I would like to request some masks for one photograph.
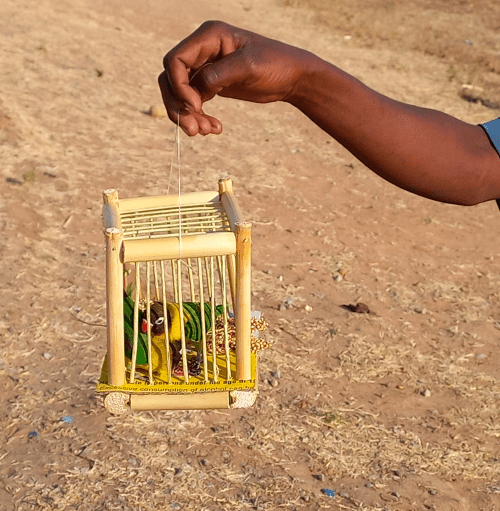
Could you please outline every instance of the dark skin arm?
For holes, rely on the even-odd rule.
[[[368,167],[388,181],[406,190],[431,199],[455,204],[470,205],[500,198],[500,159],[482,129],[441,112],[398,102],[378,93],[335,66],[306,51],[218,22],[206,22],[194,33],[171,50],[164,58],[165,70],[158,79],[169,117],[191,136],[222,133],[222,125],[218,120],[204,113],[202,105],[216,95],[260,103],[284,101],[293,105],[344,146]]]

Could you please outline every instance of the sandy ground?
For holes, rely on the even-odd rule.
[[[474,124],[495,118],[499,112],[460,98],[459,57],[403,45],[371,35],[367,45],[362,32],[348,33],[340,25],[332,28],[316,2],[310,10],[304,2],[125,0],[3,0],[0,9],[0,251],[3,271],[0,280],[0,376],[3,386],[0,421],[0,508],[5,511],[46,509],[113,510],[325,509],[342,510],[500,510],[500,391],[498,351],[500,274],[497,236],[500,214],[494,203],[466,208],[435,203],[407,194],[373,175],[340,146],[288,105],[251,105],[216,98],[206,110],[222,119],[225,133],[218,137],[182,139],[182,191],[216,189],[218,177],[232,176],[240,203],[253,223],[253,308],[264,312],[275,346],[263,353],[260,366],[261,393],[255,408],[243,411],[129,413],[122,417],[110,417],[94,391],[105,351],[105,304],[104,248],[100,216],[102,189],[117,188],[122,197],[166,194],[174,131],[170,122],[143,113],[161,102],[156,82],[164,52],[206,19],[218,18],[306,48],[339,65],[378,90],[402,100],[445,111]],[[484,2],[480,2],[482,16],[472,17],[470,4],[454,3],[451,15],[419,4],[405,6],[404,31],[412,37],[426,32],[428,22],[452,35],[458,12],[477,50],[499,60],[500,38]],[[389,27],[395,17],[385,12],[402,6],[380,3],[369,13],[377,27]],[[341,305],[367,303],[371,314],[355,314]],[[500,83],[494,65],[482,84]],[[337,492],[333,498],[321,493],[324,488]],[[477,32],[490,47],[475,42]]]

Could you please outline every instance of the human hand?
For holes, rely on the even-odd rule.
[[[222,133],[222,126],[219,120],[204,113],[202,106],[216,95],[259,103],[265,103],[277,101],[290,101],[305,67],[313,56],[308,52],[262,36],[216,21],[209,21],[204,23],[192,34],[167,53],[164,58],[164,70],[159,77],[159,84],[169,118],[176,123],[191,137],[199,133],[203,135]]]

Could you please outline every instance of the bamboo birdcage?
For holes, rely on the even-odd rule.
[[[251,224],[245,222],[233,191],[231,180],[219,180],[219,191],[126,199],[119,199],[116,189],[104,191],[103,218],[106,252],[107,353],[97,391],[109,393],[105,399],[106,408],[113,413],[123,413],[129,404],[133,410],[236,408],[251,406],[257,397],[257,360],[251,349]],[[200,307],[200,337],[197,354],[200,361],[197,373],[191,374],[188,358],[189,347],[185,332],[186,309]],[[180,312],[180,338],[170,344],[170,327],[167,323],[167,304],[173,304]],[[164,337],[154,337],[151,328],[152,305],[155,301],[164,308]],[[127,295],[129,316],[132,322],[133,335],[126,335],[127,320],[124,316],[124,299]],[[181,357],[177,373],[173,372],[171,357],[176,344]],[[140,315],[147,326],[147,343],[140,344]],[[158,374],[153,369],[153,348],[165,356],[157,358]],[[230,330],[235,336],[235,350],[229,346]],[[149,363],[140,365],[138,354],[140,350]]]

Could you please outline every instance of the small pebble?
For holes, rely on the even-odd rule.
[[[435,489],[429,489],[428,493],[431,495],[435,495],[437,494],[437,490]]]
[[[314,478],[320,481],[324,481],[325,479],[325,478],[324,474],[317,474],[313,475]]]
[[[156,105],[152,105],[149,110],[148,113],[151,117],[160,118],[164,118],[166,115],[166,111],[164,107]]]
[[[43,358],[47,359],[45,360],[49,360],[53,357],[52,356],[50,353],[46,352],[44,353],[43,354]]]
[[[205,466],[209,465],[208,464],[208,461],[205,459],[201,459],[200,461],[200,465]]]
[[[311,306],[307,305],[306,304],[304,308],[306,312],[312,312],[312,310],[313,310]]]
[[[397,498],[401,497],[400,496],[400,494],[396,491],[394,492],[392,492],[391,495]]]
[[[431,391],[429,389],[425,389],[421,394],[423,394],[421,395],[427,398],[431,396]]]
[[[335,497],[335,491],[334,491],[330,489],[322,489],[321,492],[325,495],[329,497]]]
[[[183,471],[182,467],[179,467],[174,469],[174,475],[180,475]]]
[[[365,486],[367,488],[372,488],[373,486],[373,484],[371,483],[366,483]]]
[[[344,492],[340,493],[339,492],[339,496],[347,500],[349,500],[350,497],[348,493]]]
[[[486,358],[486,354],[482,353],[477,353],[476,355],[476,359],[478,360],[482,360]]]
[[[179,503],[174,502],[170,504],[170,508],[175,511],[181,509],[181,507]]]
[[[90,461],[94,461],[96,459],[96,455],[92,448],[89,446],[87,446],[80,452],[79,456]]]
[[[281,375],[279,368],[278,370],[274,371],[272,371],[270,372],[271,376],[277,379],[280,379]]]

